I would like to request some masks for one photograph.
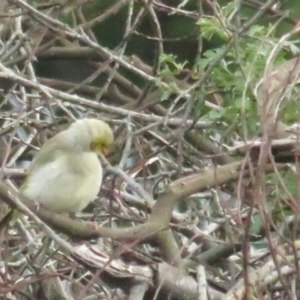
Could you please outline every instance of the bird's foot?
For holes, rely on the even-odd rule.
[[[96,222],[93,222],[89,221],[87,222],[86,222],[89,228],[93,230],[98,230],[99,226],[100,225]]]
[[[39,211],[40,207],[42,204],[41,202],[34,201],[35,214],[36,213]]]

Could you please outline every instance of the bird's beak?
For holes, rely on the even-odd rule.
[[[105,157],[109,154],[109,150],[106,148],[105,147],[102,151],[102,152]]]

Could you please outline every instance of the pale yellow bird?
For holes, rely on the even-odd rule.
[[[104,122],[99,119],[87,119],[78,120],[71,124],[69,128],[57,134],[47,141],[33,159],[27,172],[27,176],[23,184],[20,189],[20,193],[36,203],[49,210],[58,213],[74,213],[82,210],[92,201],[96,198],[101,186],[103,173],[97,154],[106,152],[108,147],[113,143],[113,133],[110,127]]]

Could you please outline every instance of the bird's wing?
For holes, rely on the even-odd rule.
[[[39,167],[47,165],[49,163],[53,162],[57,157],[61,155],[61,153],[67,150],[64,143],[62,143],[62,140],[67,137],[64,136],[64,132],[61,132],[46,142],[43,146],[36,154],[29,167],[27,171],[27,174],[29,174],[33,171],[38,169]]]

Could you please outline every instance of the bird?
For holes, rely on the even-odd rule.
[[[55,213],[75,213],[81,211],[91,202],[95,199],[101,187],[103,174],[102,167],[98,157],[100,153],[106,154],[108,148],[114,141],[113,131],[108,124],[101,120],[95,119],[85,118],[76,121],[70,125],[67,129],[60,132],[55,135],[46,142],[37,153],[31,163],[26,173],[26,178],[19,190],[22,195],[35,202],[35,204]]]

